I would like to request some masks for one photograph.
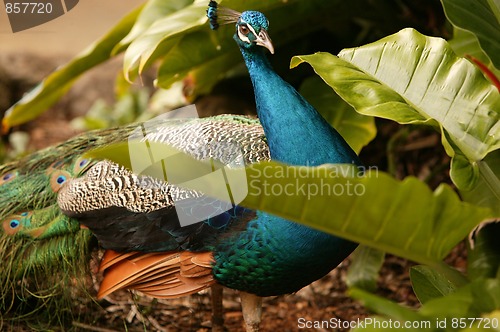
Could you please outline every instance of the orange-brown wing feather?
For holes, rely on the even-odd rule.
[[[111,250],[106,250],[100,264],[99,271],[101,272],[108,268],[111,265],[115,264],[116,262],[124,259],[135,254],[134,252],[125,253],[121,253]]]
[[[120,253],[110,250],[106,250],[99,269],[105,273],[98,294],[99,299],[119,289],[132,289],[157,298],[174,298],[195,293],[207,288],[215,283],[212,273],[212,267],[213,257],[211,252],[178,252],[144,253],[138,252]]]

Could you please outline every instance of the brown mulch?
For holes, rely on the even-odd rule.
[[[206,290],[194,295],[172,300],[155,299],[135,293],[123,290],[114,293],[94,305],[86,299],[82,299],[83,305],[75,303],[75,311],[79,312],[80,318],[75,320],[65,329],[57,329],[53,331],[90,331],[101,332],[124,331],[136,332],[143,331],[181,331],[204,332],[211,331],[211,307],[210,292]],[[371,313],[359,302],[354,300],[347,295],[345,280],[350,261],[349,258],[323,278],[304,288],[295,294],[264,299],[261,331],[347,331],[347,328],[332,329],[328,328],[299,328],[299,323],[331,321],[340,322],[349,322],[368,317]],[[376,294],[410,308],[419,308],[419,303],[412,290],[408,272],[413,263],[398,257],[387,255],[379,275]],[[245,331],[238,294],[235,290],[224,289],[224,305],[225,331]],[[446,262],[464,272],[466,255],[465,244],[461,243],[449,255]],[[5,321],[1,330],[12,331],[34,331],[29,326],[19,323],[11,326]],[[99,275],[94,275],[94,287],[96,291],[99,286]],[[97,257],[92,263],[98,262]]]
[[[211,314],[210,292],[206,291],[187,297],[171,300],[154,299],[125,291],[119,291],[100,302],[102,308],[90,313],[96,316],[93,324],[73,323],[77,330],[90,331],[211,331]],[[354,300],[347,295],[345,280],[350,261],[348,259],[323,278],[294,294],[264,299],[261,327],[262,331],[347,331],[347,328],[332,329],[326,328],[299,328],[299,323],[328,321],[343,322],[355,321],[369,316],[370,312],[359,302]],[[419,308],[419,303],[412,290],[408,272],[413,263],[395,256],[387,255],[378,279],[376,294],[410,308]],[[238,294],[235,290],[224,289],[225,327],[227,331],[244,331],[244,324]],[[463,271],[465,267],[465,244],[462,243],[450,253],[447,262]]]

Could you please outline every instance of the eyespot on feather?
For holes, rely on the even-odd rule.
[[[73,173],[75,176],[80,174],[85,171],[93,164],[92,159],[87,158],[83,157],[79,157],[75,162],[73,168]]]
[[[16,219],[12,219],[9,224],[10,228],[13,229],[17,228],[20,224],[20,221]]]
[[[54,171],[51,175],[50,184],[52,190],[57,193],[62,187],[71,177],[69,173],[65,171],[57,170],[58,171]]]
[[[5,173],[0,176],[0,185],[2,185],[9,182],[13,180],[18,176],[18,172],[16,171],[12,171]]]
[[[14,235],[18,233],[23,227],[22,219],[20,215],[11,215],[2,221],[2,224],[4,232],[8,235]]]

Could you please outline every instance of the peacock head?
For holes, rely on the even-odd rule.
[[[274,51],[274,48],[267,31],[269,26],[269,23],[267,19],[262,13],[255,11],[244,11],[241,15],[236,24],[236,32],[234,38],[240,47],[250,49],[257,46],[262,46],[268,49],[273,55]]]
[[[207,10],[207,16],[209,20],[211,28],[216,30],[221,24],[236,23],[236,31],[234,37],[235,40],[240,47],[247,50],[251,50],[261,46],[266,48],[274,55],[274,47],[268,34],[269,22],[265,16],[265,15],[257,11],[246,11],[241,13],[228,8],[219,6],[216,2],[212,0],[209,4],[209,8]]]

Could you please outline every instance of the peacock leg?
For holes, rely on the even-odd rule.
[[[223,303],[222,305],[223,295],[223,287],[217,284],[211,285],[211,291],[212,313],[212,332],[223,332],[224,330]]]
[[[246,293],[244,292],[240,292],[241,303],[242,307],[243,316],[245,323],[247,332],[258,332],[261,320],[262,308],[262,298],[253,294]]]

